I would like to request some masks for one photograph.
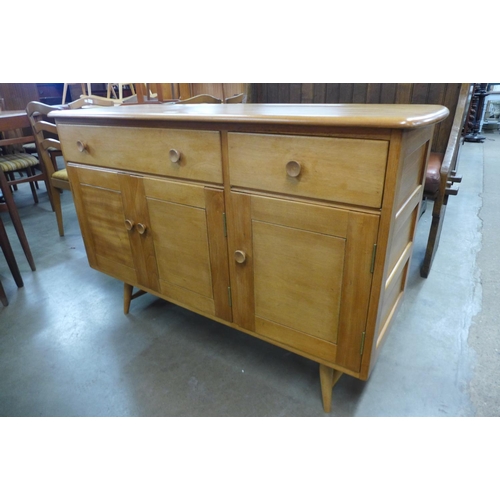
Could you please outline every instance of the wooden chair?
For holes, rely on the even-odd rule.
[[[3,171],[0,171],[0,189],[3,195],[3,201],[0,202],[0,212],[8,212],[22,247],[31,269],[34,271],[36,270],[34,259],[20,218],[17,207],[14,201],[13,196]],[[6,256],[8,263],[12,261]],[[5,251],[3,243],[1,248]],[[2,241],[6,241],[5,237]]]
[[[1,301],[3,305],[6,306],[8,305],[8,299],[7,297],[1,281],[0,279],[0,303]]]
[[[169,102],[175,102],[179,101],[179,88],[177,83],[135,83],[136,97],[137,104],[149,103],[147,104],[159,104]],[[133,101],[128,101],[124,104],[131,104]]]
[[[224,103],[228,104],[235,103],[241,103],[245,102],[245,98],[246,94],[244,93],[239,93],[241,94],[236,94],[233,96],[225,98]]]
[[[135,96],[136,94],[135,88],[133,83],[107,83],[107,99],[111,98],[111,93],[114,99],[117,99],[123,102],[124,99],[123,94],[124,86],[127,85],[129,86],[132,96]],[[118,96],[115,90],[114,86],[118,86]]]
[[[60,196],[60,190],[70,190],[68,177],[65,169],[59,169],[56,158],[62,155],[57,133],[57,128],[55,124],[48,121],[47,115],[52,111],[59,108],[33,101],[28,104],[26,109],[33,131],[36,146],[48,180],[48,191],[53,210],[55,212],[60,236],[64,236],[64,232]]]
[[[25,144],[34,142],[34,136],[30,135],[25,135],[22,130],[16,129],[10,129],[11,124],[7,121],[7,126],[3,126],[3,133],[8,137],[4,139],[0,139],[0,146],[5,149],[6,154],[0,155],[0,189],[2,193],[3,199],[0,204],[0,212],[8,212],[26,257],[32,270],[36,270],[34,259],[25,233],[13,195],[13,188],[22,183],[29,182],[35,204],[39,202],[36,190],[36,183],[43,180],[48,190],[48,181],[45,172],[36,156],[14,150],[8,151],[8,148],[13,148],[22,146]],[[34,169],[37,165],[41,168],[41,172],[37,173]],[[22,174],[22,177],[16,178],[14,174]]]
[[[24,284],[12,249],[10,243],[9,239],[2,220],[0,216],[0,247],[1,247],[12,275],[16,284],[20,289]],[[0,280],[0,300],[4,306],[8,306],[8,300],[4,289]]]
[[[160,103],[173,102],[196,103],[229,103],[244,102],[246,98],[246,90],[247,84],[219,83],[136,83],[135,88],[137,95],[136,103]]]
[[[207,94],[216,98],[223,102],[227,102],[227,100],[241,94],[242,101],[247,91],[247,84],[239,83],[179,83],[179,96],[180,100],[185,100],[198,95]]]
[[[18,184],[25,183],[29,183],[35,204],[39,202],[37,193],[38,181],[43,181],[47,184],[47,180],[43,171],[37,172],[36,167],[40,167],[39,159],[34,155],[24,152],[23,147],[34,142],[33,136],[29,135],[24,135],[23,130],[17,129],[3,131],[4,138],[0,138],[0,146],[3,152],[0,155],[0,167],[6,179],[9,190],[16,189]]]
[[[80,83],[81,87],[81,96],[87,96],[91,95],[91,85],[90,83],[84,84],[85,83]],[[69,83],[64,83],[63,86],[62,104],[64,105],[66,102],[67,92]],[[84,86],[86,85],[87,87]]]
[[[429,274],[439,243],[449,196],[458,194],[458,187],[454,184],[462,182],[462,177],[457,174],[457,166],[462,138],[462,133],[471,97],[471,89],[469,84],[462,84],[455,111],[452,117],[453,121],[444,152],[431,152],[429,158],[424,189],[424,199],[434,200],[431,225],[426,252],[420,271],[422,277],[427,278]]]
[[[55,213],[58,227],[59,235],[64,237],[64,229],[60,194],[62,190],[70,190],[70,185],[62,154],[60,143],[58,139],[57,128],[55,124],[48,118],[48,114],[55,109],[61,109],[61,106],[51,106],[35,101],[28,103],[26,110],[34,135],[34,139],[48,182],[48,192],[52,207]],[[119,105],[116,100],[103,98],[95,96],[85,96],[67,105],[71,109],[76,109],[84,107],[107,106]],[[57,158],[63,161],[64,168],[58,165]]]
[[[90,96],[84,96],[78,99],[73,101],[66,106],[70,109],[79,109],[88,107],[103,106],[111,106],[120,105],[119,101],[115,99],[111,99],[105,98],[98,96],[88,95]],[[56,107],[52,109],[58,109]]]
[[[204,103],[219,104],[223,101],[222,100],[218,98],[208,94],[200,94],[186,99],[180,100],[177,102],[180,104],[193,104]]]

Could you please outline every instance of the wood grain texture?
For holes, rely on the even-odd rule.
[[[379,236],[373,281],[374,285],[368,315],[365,353],[362,360],[361,373],[362,378],[368,377],[370,369],[374,366],[389,324],[401,302],[402,294],[406,286],[407,272],[410,263],[418,213],[422,197],[426,163],[430,154],[433,126],[421,131],[409,131],[401,133],[395,130],[389,154],[386,188],[382,209]]]
[[[123,221],[128,220],[134,221],[134,227],[128,232],[130,244],[132,251],[138,284],[154,290],[159,290],[159,281],[155,249],[151,232],[151,225],[148,207],[144,189],[143,180],[141,177],[133,176],[127,174],[119,173],[118,178],[120,183],[123,211]],[[146,228],[145,232],[141,234],[139,227],[140,223]]]
[[[230,203],[231,211],[228,215],[228,246],[229,262],[231,285],[233,321],[244,329],[255,331],[255,308],[254,287],[252,231],[251,212],[251,197],[243,194],[233,193],[230,196]],[[242,264],[237,263],[233,256],[238,249],[246,254],[246,261]]]
[[[380,208],[381,203],[388,145],[387,141],[379,141],[351,139],[254,134],[242,134],[228,133],[230,180],[231,185],[266,191],[284,193],[297,196],[316,198]],[[296,178],[291,178],[286,171],[286,164],[291,160],[297,161],[301,167],[300,175]]]
[[[71,184],[80,225],[90,265],[94,268],[102,271],[130,284],[138,284],[129,236],[124,224],[123,206],[119,180],[116,173],[104,172],[93,169],[88,170],[68,164],[68,173]],[[111,189],[110,186],[114,187],[119,189]]]
[[[451,131],[444,155],[440,173],[440,188],[433,205],[433,216],[424,261],[421,267],[421,277],[427,277],[430,271],[434,257],[438,247],[442,227],[446,210],[446,205],[448,197],[446,193],[447,183],[449,177],[455,169],[460,150],[461,133],[466,119],[468,107],[470,102],[471,96],[470,84],[462,84],[460,90],[457,107],[453,119]]]
[[[75,115],[57,114],[65,130],[89,127],[108,130],[107,141],[122,146],[122,140],[112,140],[121,129],[154,131],[145,144],[157,148],[155,142],[179,123],[178,133],[206,132],[217,138],[220,185],[201,178],[175,179],[136,167],[137,172],[110,164],[121,161],[119,151],[106,156],[102,168],[71,164],[78,212],[83,212],[82,234],[90,234],[96,267],[134,286],[146,275],[154,274],[153,259],[158,271],[158,286],[151,282],[142,289],[320,363],[321,383],[324,405],[329,408],[336,369],[365,380],[369,375],[403,296],[409,268],[427,158],[430,151],[434,122],[447,116],[441,108],[395,106],[389,114],[379,105],[323,106],[314,102],[335,95],[341,100],[412,99],[424,102],[432,94],[430,86],[367,84],[336,85],[316,84],[288,87],[278,84],[265,90],[280,99],[310,96],[311,104],[300,107],[292,105],[242,106],[212,108],[187,105],[182,113],[167,105],[161,113],[147,106],[123,111],[84,111],[83,125]],[[128,221],[129,228],[140,221],[144,230],[133,236],[123,227],[129,247],[129,256],[115,256],[124,248],[120,233],[110,229],[112,220],[119,217]],[[206,145],[201,138],[198,151],[196,140],[192,145],[194,155],[202,155]],[[132,169],[134,152],[128,150],[124,162]],[[376,110],[384,110],[377,125],[368,126],[376,117]],[[405,114],[406,125],[398,122],[404,109],[414,111]],[[150,238],[145,249],[141,237]],[[285,166],[293,161],[293,172]]]
[[[228,321],[232,321],[232,313],[231,306],[228,295],[228,289],[230,285],[227,242],[225,226],[225,208],[223,191],[209,188],[205,188],[206,216],[210,259],[211,275],[213,286],[213,294],[215,311],[215,315]]]
[[[272,224],[254,221],[252,225],[253,239],[255,315],[261,318],[333,343],[337,341],[341,291],[344,263],[345,243],[344,239]]]
[[[349,217],[349,222],[346,247],[345,251],[344,276],[342,284],[342,302],[340,316],[338,343],[339,348],[337,354],[336,363],[354,371],[359,371],[361,362],[361,346],[363,333],[366,329],[366,321],[373,276],[371,270],[374,253],[374,246],[377,241],[379,222],[378,216],[350,212]]]
[[[448,109],[438,105],[412,105],[402,104],[394,106],[388,106],[381,104],[357,104],[347,103],[343,106],[332,104],[324,105],[312,104],[306,105],[302,104],[298,105],[288,103],[278,104],[175,104],[160,106],[153,104],[91,108],[86,109],[53,111],[50,116],[57,120],[58,127],[69,123],[71,119],[83,120],[102,119],[111,120],[117,124],[141,121],[146,126],[162,123],[169,127],[174,127],[178,124],[198,124],[202,123],[219,124],[246,124],[257,123],[263,126],[269,125],[292,124],[307,127],[317,126],[340,127],[368,127],[378,129],[396,128],[411,129],[439,122],[449,114]],[[71,153],[69,149],[65,154]]]
[[[349,212],[346,210],[341,210],[309,203],[279,199],[264,196],[252,195],[251,214],[253,220],[267,222],[323,234],[345,238],[347,234],[349,219]]]
[[[66,160],[85,164],[108,167],[130,171],[217,183],[222,184],[220,137],[219,132],[205,131],[178,130],[132,127],[110,127],[103,128],[96,126],[58,126],[59,134]],[[169,152],[173,148],[181,153],[181,162],[175,163],[170,160]],[[77,145],[78,140],[86,146],[83,152],[79,151]],[[141,151],[140,156],[135,153]]]
[[[203,296],[213,298],[210,259],[208,243],[208,234],[205,210],[163,201],[148,199],[148,205],[151,216],[152,233],[156,250],[159,276],[161,280],[166,281],[174,285],[185,288]]]
[[[441,105],[447,107],[450,112],[449,118],[443,122],[437,123],[432,146],[432,151],[444,153],[451,131],[453,118],[456,112],[461,84],[457,83],[342,83],[304,84],[296,83],[292,84],[282,83],[282,97],[287,95],[285,87],[289,86],[289,99],[284,98],[278,99],[271,93],[267,93],[267,88],[270,84],[251,84],[251,93],[255,96],[252,102],[259,103],[359,103],[382,104],[424,104]]]

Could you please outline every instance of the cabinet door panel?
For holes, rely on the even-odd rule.
[[[133,255],[127,231],[124,222],[122,198],[116,173],[102,172],[78,168],[68,165],[68,172],[72,187],[73,194],[83,238],[90,266],[128,283],[136,283],[136,276]]]
[[[150,235],[151,229],[151,224],[142,177],[132,176],[128,174],[120,173],[118,175],[122,197],[124,226],[126,220],[133,224],[132,230],[128,231],[128,235],[133,254],[137,280],[138,284],[155,291],[159,291],[158,274],[155,251],[152,239]]]
[[[151,233],[154,244],[158,271],[159,285],[162,294],[173,300],[212,315],[220,317],[228,321],[232,319],[228,293],[229,275],[227,260],[227,244],[224,232],[224,202],[222,190],[158,180],[145,179],[146,197],[151,226]]]
[[[232,276],[234,321],[241,326],[307,354],[344,366],[354,371],[359,370],[361,359],[360,347],[365,326],[372,278],[370,266],[378,229],[378,216],[358,213],[322,206],[236,193],[231,194],[231,204],[234,211],[230,229],[230,252],[239,250],[245,254],[244,263],[230,259]]]
[[[159,275],[159,279],[208,297],[212,297],[212,287],[205,210],[156,200],[148,200],[152,229],[152,233],[156,251]]]
[[[254,221],[252,225],[253,233],[255,316],[274,322],[335,343],[337,337],[345,243],[343,239],[316,233]]]
[[[229,279],[227,244],[224,228],[224,198],[222,189],[210,188],[171,181],[148,178],[117,171],[69,164],[68,170],[89,260],[91,266],[131,285],[145,288],[182,305],[231,321],[232,317],[228,291]]]
[[[104,194],[102,189],[91,186],[83,185],[81,188],[82,200],[86,208],[86,214],[88,222],[88,227],[92,235],[94,250],[96,254],[109,258],[113,257],[118,263],[133,267],[133,260],[128,235],[123,222],[123,209],[121,197],[121,193],[108,190]]]

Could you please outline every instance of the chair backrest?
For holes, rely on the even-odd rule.
[[[86,107],[103,106],[111,106],[118,105],[121,103],[114,99],[110,99],[97,96],[85,96],[71,102],[66,106],[72,109],[78,109]]]
[[[27,106],[26,111],[33,131],[34,139],[41,162],[46,171],[49,178],[57,169],[56,154],[60,154],[61,148],[58,138],[57,128],[55,124],[48,119],[48,114],[55,109],[60,109],[60,106],[51,106],[35,101],[31,101]]]
[[[199,95],[206,94],[210,95],[218,99],[222,102],[226,102],[227,99],[239,94],[246,94],[246,84],[242,83],[179,83],[179,99],[184,100]]]
[[[179,83],[135,83],[135,88],[137,96],[137,103],[159,103],[177,101],[179,98]]]
[[[56,124],[47,116],[51,111],[64,108],[77,109],[86,107],[107,106],[112,106],[117,105],[116,100],[104,98],[96,96],[87,96],[76,100],[66,105],[55,106],[51,106],[35,101],[28,103],[26,110],[33,131],[34,141],[42,164],[49,178],[58,168],[56,157],[62,155]]]
[[[209,94],[200,94],[183,100],[178,101],[179,104],[193,104],[204,103],[219,104],[223,101],[220,99]]]
[[[188,102],[193,103],[204,102],[225,103],[236,102],[244,102],[246,98],[248,84],[236,83],[136,83],[135,87],[137,94],[137,103]],[[205,98],[193,99],[199,96],[210,96]]]

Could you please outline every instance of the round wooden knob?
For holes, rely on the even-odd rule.
[[[169,155],[171,162],[175,163],[179,163],[181,158],[181,154],[178,150],[174,149],[172,149],[169,151]]]
[[[291,160],[293,161],[289,161],[286,165],[286,172],[288,176],[293,177],[297,177],[300,175],[301,171],[301,166],[299,162],[295,161]]]
[[[77,147],[78,151],[83,152],[85,152],[87,149],[87,145],[83,142],[81,141],[77,141]]]
[[[146,232],[147,228],[144,224],[140,223],[137,224],[137,229],[138,233],[142,235],[143,234]]]
[[[236,250],[238,251],[235,251],[234,256],[237,263],[244,263],[246,259],[246,253],[240,250]]]
[[[130,231],[132,230],[134,226],[134,222],[128,219],[126,219],[125,222],[125,226],[128,231]]]

